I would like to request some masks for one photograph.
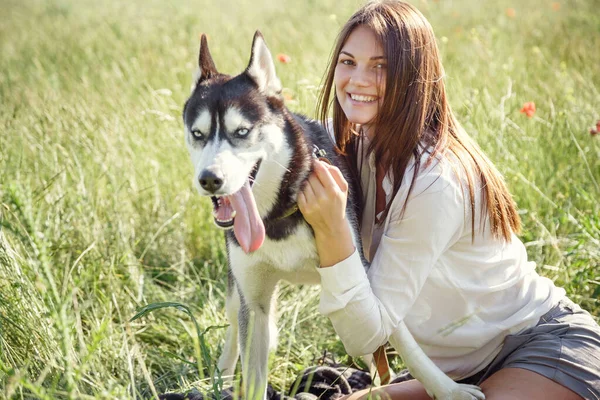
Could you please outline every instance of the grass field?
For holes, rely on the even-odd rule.
[[[253,31],[260,28],[274,54],[285,53],[292,61],[276,65],[291,109],[313,116],[317,91],[337,30],[361,2],[325,0],[187,1],[1,0],[0,39],[0,399],[150,398],[155,392],[210,387],[207,361],[218,357],[224,334],[225,261],[222,234],[213,227],[208,204],[194,193],[180,115],[196,63],[200,32],[207,33],[218,69],[235,75],[247,65]],[[460,120],[504,174],[518,204],[525,227],[521,237],[540,272],[566,288],[570,297],[600,318],[600,135],[592,136],[589,129],[600,117],[600,6],[598,0],[526,1],[412,0],[432,22],[444,58],[450,100]],[[328,320],[317,313],[318,289],[282,287],[278,309],[280,337],[269,380],[278,389],[288,388],[298,372],[326,349],[348,362]],[[188,307],[202,331],[215,326],[201,337],[207,345],[203,352],[192,319],[180,309],[163,309],[130,323],[138,307],[155,302],[178,302]],[[535,102],[537,110],[531,118],[519,112],[525,102]]]

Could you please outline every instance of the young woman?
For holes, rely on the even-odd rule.
[[[332,107],[332,126],[338,148],[347,157],[353,176],[361,185],[361,236],[364,255],[371,265],[367,275],[351,239],[351,230],[344,216],[348,185],[338,170],[316,160],[315,170],[299,198],[299,208],[314,230],[321,263],[322,292],[319,310],[329,317],[350,355],[370,354],[388,341],[394,346],[397,324],[403,320],[426,354],[452,379],[479,385],[489,399],[600,399],[600,328],[590,315],[565,297],[565,291],[535,272],[535,265],[527,260],[525,248],[515,234],[520,230],[520,220],[513,201],[499,172],[458,124],[449,106],[443,80],[444,74],[432,28],[422,14],[406,3],[389,0],[369,3],[356,12],[340,31],[319,103],[321,119],[326,120]],[[384,399],[429,399],[420,382],[411,380],[377,389]],[[356,393],[352,399],[366,394]]]

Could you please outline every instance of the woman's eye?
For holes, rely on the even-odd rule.
[[[344,60],[340,60],[340,63],[344,65],[354,65],[354,62],[352,60],[346,59],[342,59]]]
[[[196,129],[195,129],[191,131],[192,135],[197,139],[202,139],[204,136],[200,130]]]
[[[384,69],[388,66],[387,65],[383,63],[380,63],[376,64],[375,68],[380,69]]]
[[[237,136],[242,137],[243,137],[247,136],[250,131],[249,129],[245,128],[240,128],[235,132]]]

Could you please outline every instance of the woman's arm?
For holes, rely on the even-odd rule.
[[[319,161],[314,161],[314,172],[308,180],[303,190],[299,195],[298,204],[303,216],[312,227],[315,235],[316,245],[320,260],[321,267],[330,267],[349,257],[355,250],[352,234],[345,212],[348,193],[348,185],[338,168]]]
[[[332,181],[322,175],[325,170],[315,168],[315,180],[310,181],[310,189],[304,191],[304,198],[299,200],[299,207],[316,232],[331,234],[335,244],[330,244],[327,237],[319,237],[317,244],[322,264],[335,263],[329,268],[320,268],[322,287],[320,311],[328,316],[350,355],[362,355],[371,353],[388,340],[416,300],[430,272],[439,257],[461,234],[465,215],[462,191],[458,182],[436,169],[418,177],[406,206],[405,212],[400,216],[408,188],[401,187],[393,202],[390,217],[392,221],[388,224],[367,275],[357,252],[339,230],[350,229],[347,221],[341,215],[345,207],[345,196],[340,197],[337,189],[321,184],[325,182],[330,186]],[[309,206],[304,202],[311,198],[319,199]],[[330,176],[336,186],[339,179]],[[345,195],[347,191],[339,190]]]

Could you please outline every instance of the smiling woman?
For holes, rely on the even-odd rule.
[[[349,225],[340,211],[346,203],[347,185],[336,169],[316,161],[313,173],[299,198],[299,207],[308,223],[313,227],[319,257],[322,288],[320,311],[329,317],[348,353],[355,356],[369,354],[388,342],[399,352],[415,380],[382,387],[377,394],[394,399],[483,399],[551,399],[570,400],[600,397],[600,328],[588,313],[565,297],[565,291],[536,272],[534,263],[528,262],[524,244],[516,236],[522,226],[517,209],[501,174],[457,121],[447,99],[442,65],[432,27],[422,14],[411,5],[397,0],[371,1],[356,12],[343,27],[334,49],[319,104],[321,117],[325,121],[333,108],[333,132],[338,148],[346,157],[356,181],[360,183],[362,248],[369,263],[368,273],[350,239]],[[372,394],[368,391],[351,396],[355,398]]]

